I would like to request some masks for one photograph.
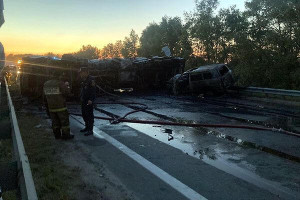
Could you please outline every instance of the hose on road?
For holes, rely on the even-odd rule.
[[[95,116],[96,119],[105,120],[109,121],[113,124],[117,124],[123,122],[131,123],[146,124],[164,125],[173,126],[192,127],[197,128],[201,127],[214,128],[224,128],[243,129],[254,130],[279,132],[285,134],[293,136],[300,137],[300,134],[298,134],[281,129],[252,126],[239,125],[217,124],[211,124],[189,123],[183,123],[164,121],[158,121],[142,120],[130,119],[126,119],[126,117],[134,113],[140,112],[144,111],[148,109],[148,106],[144,104],[132,102],[99,102],[95,104],[114,104],[125,105],[132,104],[139,105],[143,106],[143,107],[127,113],[122,117],[117,117],[117,115],[110,115],[110,117],[105,117]],[[82,115],[77,113],[72,113],[70,112],[71,115],[78,116],[82,117]],[[104,111],[98,108],[94,109],[100,112]]]
[[[148,106],[144,104],[140,103],[130,102],[115,102],[111,103],[107,102],[104,102],[100,103],[94,103],[97,104],[110,104],[114,105],[112,104],[127,105],[139,105],[143,107],[141,108],[139,108],[134,110],[127,113],[123,116],[122,117],[112,116],[114,119],[109,121],[113,124],[116,124],[121,122],[120,120],[124,119],[128,116],[135,113],[144,111],[148,109]],[[95,106],[95,110],[100,111],[98,112],[102,112],[104,111],[100,109],[96,107]]]

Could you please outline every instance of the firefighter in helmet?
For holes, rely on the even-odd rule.
[[[47,109],[47,112],[50,117],[52,121],[52,127],[55,138],[56,139],[63,139],[65,140],[72,139],[75,137],[70,132],[69,120],[69,116],[68,111],[66,105],[66,97],[71,96],[70,88],[69,86],[69,82],[65,81],[63,81],[64,77],[62,73],[60,72],[55,72],[52,77],[52,79],[46,82],[45,83],[43,88],[45,104]]]

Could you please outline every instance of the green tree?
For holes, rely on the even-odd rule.
[[[121,40],[117,40],[115,44],[110,43],[101,49],[100,54],[100,58],[104,59],[109,58],[121,58],[122,56],[122,55],[121,51],[123,47],[123,42]]]
[[[44,54],[44,56],[51,57],[60,57],[60,55],[58,54],[56,54],[52,52],[47,52],[49,53]]]
[[[135,32],[134,30],[131,30],[129,37],[125,37],[124,41],[123,42],[123,49],[122,47],[121,52],[123,56],[123,57],[128,58],[132,58],[137,56],[137,52],[138,48],[139,37]]]
[[[78,52],[74,53],[74,56],[78,58],[87,59],[97,59],[99,58],[100,50],[96,47],[89,45],[83,45],[81,49]]]
[[[192,54],[191,42],[189,40],[189,35],[187,31],[180,18],[178,17],[171,18],[167,17],[163,17],[160,24],[152,23],[143,31],[140,41],[140,49],[139,51],[142,56],[146,56],[161,55],[162,47],[167,46],[170,48],[172,55],[187,58]]]
[[[194,12],[186,15],[188,31],[193,43],[193,50],[195,55],[200,55],[209,63],[223,62],[230,63],[235,73],[239,78],[238,83],[244,86],[250,85],[264,87],[273,87],[290,89],[293,88],[300,88],[299,68],[300,42],[299,35],[300,37],[300,7],[299,1],[291,0],[250,0],[245,3],[246,9],[243,13],[234,7],[227,9],[221,9],[217,14],[215,11],[218,4],[218,0],[196,0],[196,8]]]
[[[171,18],[167,17],[163,17],[160,26],[162,34],[162,38],[163,46],[168,46],[174,56],[181,56],[187,58],[190,56],[191,52],[191,46],[188,35],[187,30],[183,24],[182,23],[181,19],[178,17]]]
[[[148,57],[149,56],[160,55],[163,46],[161,34],[162,34],[161,30],[159,25],[155,23],[150,23],[143,31],[140,40],[140,44],[139,55],[142,56]]]
[[[120,40],[119,40],[114,44],[113,53],[113,57],[117,58],[121,58],[122,56],[122,52],[121,52],[123,48],[123,42]]]
[[[218,0],[201,0],[203,1],[196,0],[196,9],[194,13],[187,14],[186,17],[188,22],[187,25],[190,33],[193,40],[193,46],[196,54],[202,54],[207,60],[210,63],[218,62],[218,55],[221,50],[220,38],[221,34],[222,26],[221,28],[220,18],[214,15],[214,11],[218,5]]]
[[[103,48],[100,52],[100,58],[105,59],[109,58],[113,58],[114,56],[114,45],[111,43],[108,44],[104,47]]]
[[[299,30],[300,24],[299,12],[300,12],[299,2],[291,0],[282,1],[278,0],[253,0],[246,3],[246,9],[245,14],[250,24],[248,30],[248,37],[250,41],[248,47],[248,53],[243,56],[245,59],[237,68],[243,68],[244,73],[242,75],[249,73],[251,81],[247,81],[251,84],[264,87],[293,88],[297,87],[294,83],[299,82],[293,74],[297,74],[299,67],[299,35],[296,34]]]

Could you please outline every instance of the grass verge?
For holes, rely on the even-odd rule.
[[[72,195],[72,185],[75,179],[80,179],[78,169],[73,169],[64,165],[61,157],[60,152],[64,150],[64,145],[62,141],[57,141],[55,140],[51,129],[49,129],[49,125],[46,120],[27,112],[18,112],[18,119],[19,125],[27,155],[28,155],[35,184],[39,199],[48,200],[68,200],[75,199]]]

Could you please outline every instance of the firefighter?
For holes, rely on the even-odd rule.
[[[80,77],[82,81],[81,86],[80,98],[81,102],[82,116],[85,123],[85,127],[82,131],[81,129],[80,132],[85,132],[85,136],[93,135],[94,115],[93,110],[94,106],[94,102],[96,94],[96,86],[95,81],[89,74],[88,68],[84,67],[83,66],[80,70]]]
[[[66,102],[66,97],[71,96],[69,84],[70,83],[62,81],[64,77],[57,72],[56,73],[51,80],[45,82],[43,89],[45,97],[44,99],[47,110],[48,115],[49,115],[52,121],[52,127],[55,138],[56,139],[62,139],[66,140],[73,139],[74,135],[70,133],[69,118],[68,109],[67,111]],[[60,78],[55,78],[58,77]]]

